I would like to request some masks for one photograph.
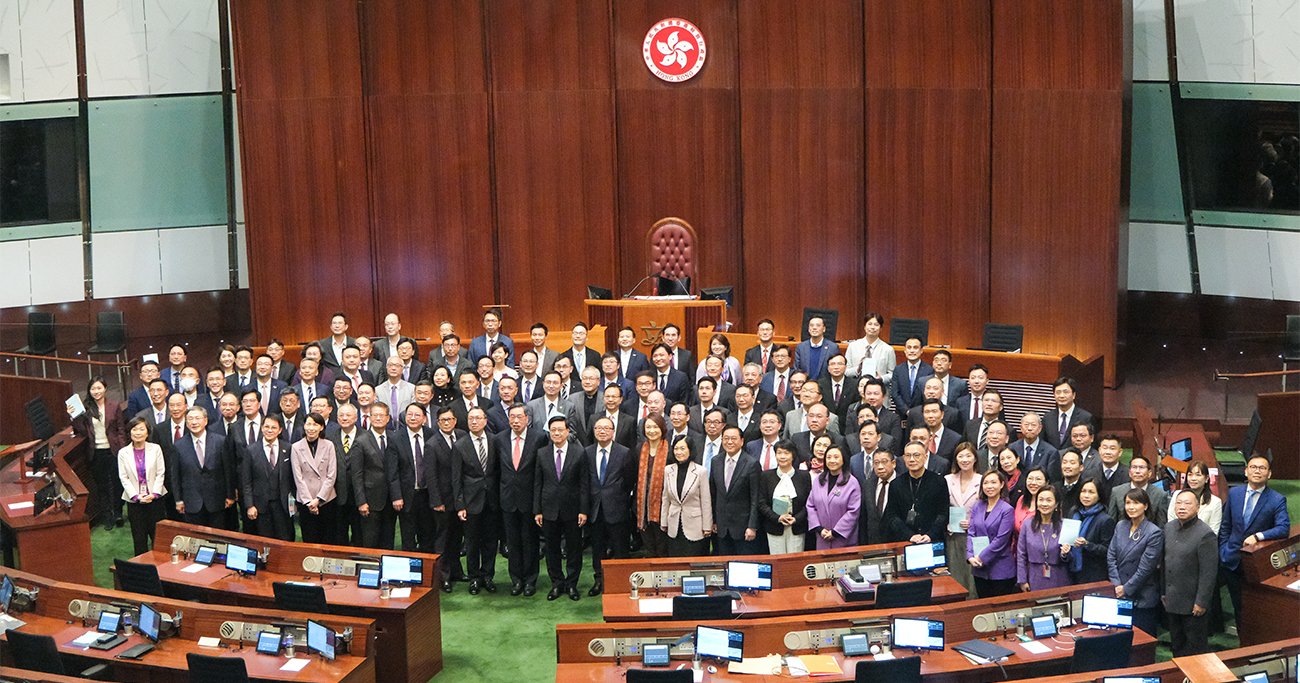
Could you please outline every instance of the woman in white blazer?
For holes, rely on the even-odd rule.
[[[147,441],[150,431],[149,423],[144,417],[136,417],[129,422],[127,427],[130,443],[120,448],[117,454],[118,475],[123,489],[122,499],[127,503],[127,515],[131,530],[135,555],[151,550],[157,522],[166,517],[166,511],[162,498],[167,492],[165,486],[165,460],[160,446]]]
[[[333,442],[320,437],[326,426],[325,418],[317,413],[312,413],[303,421],[304,438],[291,445],[291,461],[302,541],[309,543],[332,543],[335,524],[335,506],[333,502],[336,496],[337,462]]]
[[[672,445],[673,462],[666,466],[660,515],[661,527],[668,536],[668,552],[670,556],[685,557],[708,555],[708,536],[712,534],[713,514],[709,482],[706,470],[692,459],[690,443],[685,436],[679,436]]]

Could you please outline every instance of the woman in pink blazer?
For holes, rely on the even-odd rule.
[[[166,473],[165,459],[160,445],[146,441],[150,433],[149,423],[145,418],[137,417],[129,422],[127,430],[131,441],[117,452],[117,479],[122,490],[121,499],[127,503],[127,516],[130,524],[135,555],[150,551],[155,534],[156,523],[166,517],[166,508],[163,499],[167,491],[165,487]]]
[[[706,469],[692,459],[690,444],[686,437],[680,436],[673,442],[672,451],[675,460],[666,466],[660,512],[661,527],[668,536],[669,555],[680,557],[700,556],[708,554],[708,537],[711,533],[713,525],[711,494]]]
[[[314,543],[333,543],[332,531],[335,527],[335,507],[333,503],[336,496],[337,462],[333,442],[321,437],[326,425],[325,417],[313,412],[303,422],[304,438],[291,445],[291,462],[295,487],[295,498],[303,542]]]

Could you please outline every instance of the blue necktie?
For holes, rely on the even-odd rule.
[[[1246,494],[1246,499],[1243,518],[1245,523],[1249,524],[1252,518],[1258,499],[1259,492],[1251,489],[1247,489]]]
[[[909,389],[914,392],[917,370],[917,366],[913,364],[909,364]]]
[[[598,474],[600,483],[604,486],[607,461],[607,449],[603,448],[600,451],[599,468],[599,472]]]

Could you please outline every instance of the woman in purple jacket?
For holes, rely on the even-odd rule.
[[[1071,585],[1066,557],[1070,548],[1062,548],[1060,543],[1061,519],[1057,487],[1048,485],[1038,491],[1034,498],[1035,514],[1022,525],[1017,550],[1017,581],[1023,591],[1057,588]]]
[[[1014,512],[1011,506],[1005,499],[1005,473],[1000,470],[991,470],[981,477],[979,498],[969,511],[968,519],[966,555],[970,564],[977,595],[982,598],[1015,593],[1016,561],[1013,554]],[[981,546],[979,552],[974,552],[977,545]]]
[[[860,488],[853,477],[844,467],[844,456],[839,447],[833,446],[825,452],[825,467],[814,479],[806,504],[808,526],[811,533],[816,534],[816,549],[842,548],[856,545],[858,536],[857,528],[860,506]]]

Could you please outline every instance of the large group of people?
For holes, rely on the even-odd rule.
[[[137,553],[149,549],[155,522],[166,517],[289,540],[438,553],[440,589],[496,592],[496,558],[506,553],[511,595],[534,595],[543,555],[551,587],[547,597],[580,600],[578,581],[590,546],[594,597],[603,591],[602,561],[641,552],[649,556],[754,555],[892,542],[945,543],[950,574],[978,597],[1109,580],[1116,596],[1134,601],[1136,624],[1152,632],[1162,610],[1167,616],[1176,655],[1205,649],[1209,611],[1224,582],[1240,615],[1239,549],[1289,532],[1285,498],[1268,487],[1269,460],[1253,456],[1247,465],[1248,484],[1216,498],[1210,468],[1198,461],[1174,478],[1139,453],[1122,465],[1119,437],[1097,434],[1097,420],[1076,402],[1076,382],[1063,376],[1052,387],[1055,409],[1008,423],[986,367],[976,364],[958,378],[945,348],[922,360],[923,339],[907,339],[901,360],[880,336],[885,320],[873,312],[843,354],[817,316],[808,320],[807,338],[792,347],[776,342],[772,320],[757,323],[758,344],[734,356],[727,336],[715,334],[698,363],[672,324],[645,354],[632,327],[617,331],[617,347],[602,354],[587,347],[587,326],[574,324],[566,352],[548,349],[549,329],[538,322],[519,349],[502,330],[500,310],[487,311],[482,332],[466,345],[448,322],[424,359],[394,313],[385,317],[382,337],[350,336],[346,314],[332,315],[329,336],[306,345],[296,365],[276,339],[261,354],[246,346],[220,348],[211,367],[195,365],[184,345],[171,346],[165,364],[145,361],[124,409],[105,399],[105,383],[93,379],[74,425],[93,444],[97,522],[118,525],[125,505]]]

